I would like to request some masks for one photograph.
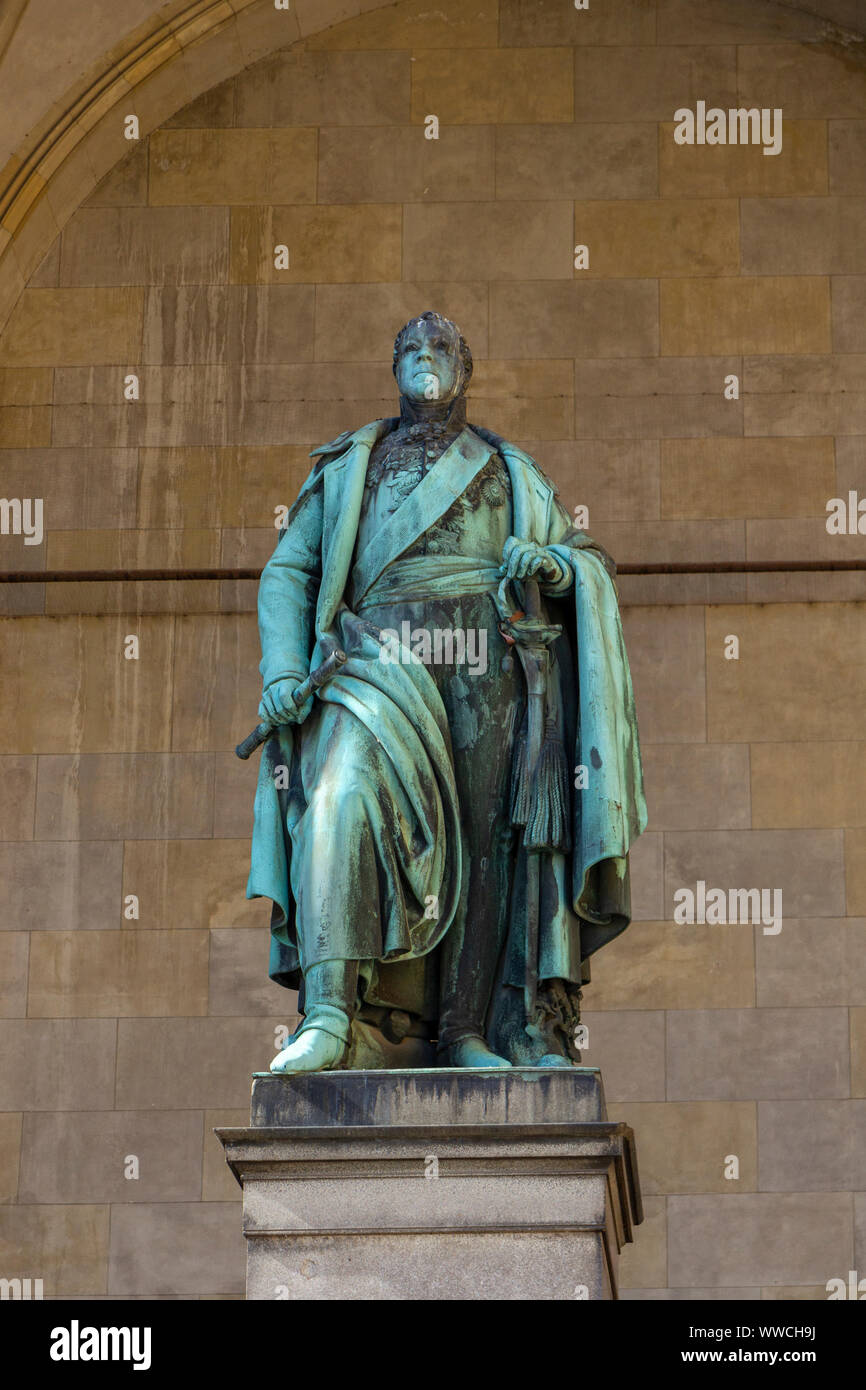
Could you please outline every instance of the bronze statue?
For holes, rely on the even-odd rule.
[[[405,325],[395,341],[393,367],[400,394],[400,417],[375,421],[313,451],[315,463],[260,580],[259,603],[263,688],[257,739],[263,740],[248,895],[273,899],[271,976],[300,992],[301,1026],[270,1066],[276,1072],[365,1067],[571,1065],[580,1059],[574,1036],[589,955],[629,925],[628,849],[647,824],[636,722],[611,558],[571,521],[552,484],[528,455],[490,431],[465,421],[472,354],[455,324],[429,311]]]

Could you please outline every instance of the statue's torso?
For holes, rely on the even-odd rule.
[[[512,505],[510,479],[506,465],[498,453],[494,453],[463,494],[440,518],[434,519],[428,530],[404,552],[404,557],[465,554],[500,563],[504,543],[511,533]],[[426,423],[401,427],[381,439],[371,451],[357,537],[357,553],[361,553],[373,535],[378,533],[387,517],[396,511],[438,461],[461,432]]]

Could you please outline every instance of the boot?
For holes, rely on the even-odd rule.
[[[305,1017],[302,1025],[270,1064],[271,1073],[280,1074],[338,1069],[347,1055],[352,1019],[357,1008],[358,961],[329,960],[310,967],[305,973]]]

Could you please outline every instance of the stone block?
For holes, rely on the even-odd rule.
[[[651,805],[650,825],[653,830],[746,829],[750,824],[749,781],[749,747],[743,744],[682,745],[644,743],[642,757],[648,801]]]
[[[233,1016],[277,1013],[283,1005],[286,993],[284,987],[271,981],[267,973],[270,932],[266,924],[256,929],[217,929],[210,932],[209,985],[209,1014],[213,1016]],[[265,917],[264,904],[251,903],[250,907],[257,906],[260,919]]]
[[[850,655],[857,651],[862,632],[860,607],[855,604],[789,604],[760,609],[750,607],[709,609],[707,615],[707,730],[710,741],[779,742],[825,740],[830,729],[834,741],[862,738],[863,677]],[[739,636],[739,660],[725,660],[724,643],[728,634]],[[767,726],[766,709],[773,708],[772,726]]]
[[[645,201],[631,199],[612,202],[576,202],[574,213],[575,244],[589,247],[589,268],[575,271],[576,278],[657,277],[736,274],[740,267],[738,202],[732,198],[668,199]]]
[[[578,121],[605,122],[610,118],[612,99],[616,121],[670,122],[676,109],[688,106],[693,108],[698,98],[723,107],[737,106],[737,51],[735,47],[682,45],[657,46],[651,41],[641,46],[575,47],[575,90],[574,119]]]
[[[117,1107],[128,1110],[170,1109],[174,1110],[236,1108],[248,1103],[251,1072],[268,1064],[279,1046],[276,1028],[287,1028],[291,1033],[297,1025],[296,993],[286,990],[285,996],[287,1007],[284,1016],[241,1018],[122,1019],[110,1029],[117,1028]],[[104,1026],[97,1020],[90,1027]]]
[[[578,442],[556,442],[530,439],[520,441],[520,446],[539,461],[544,470],[559,485],[562,503],[568,508],[581,505],[589,508],[588,528],[591,534],[596,521],[650,520],[658,517],[658,475],[659,444],[653,440],[612,440],[582,439]],[[577,407],[577,429],[581,430],[582,402]]]
[[[670,922],[633,922],[626,932],[615,939],[592,962],[592,984],[586,988],[587,1007],[595,1011],[658,1009],[710,1009],[724,1004],[730,1007],[752,1007],[755,995],[752,933],[746,929],[728,926],[688,926]]]
[[[17,682],[4,682],[0,700],[0,747],[5,752],[60,753],[64,752],[142,750],[166,747],[169,739],[170,692],[165,679],[172,635],[170,624],[152,619],[79,617],[48,623],[39,618],[0,619],[0,660],[20,673]],[[126,638],[131,633],[140,639],[139,660],[125,660]],[[38,681],[40,697],[34,701],[32,681]],[[89,567],[83,554],[81,568]]]
[[[831,120],[828,124],[829,191],[836,195],[866,195],[866,120]]]
[[[782,149],[776,156],[764,156],[762,145],[678,145],[674,139],[674,123],[669,120],[660,123],[658,135],[659,191],[663,197],[819,197],[828,193],[827,123],[820,120],[807,121],[782,118]]]
[[[305,128],[268,130],[232,129],[192,129],[156,131],[151,137],[149,199],[151,206],[182,205],[292,204],[313,202],[316,195],[316,131]]]
[[[705,692],[705,662],[700,654],[704,644],[704,618],[700,611],[683,607],[659,608],[628,608],[623,615],[623,624],[636,699],[639,731],[642,743],[704,743],[706,735]]]
[[[87,1111],[26,1115],[21,1150],[21,1173],[19,1199],[22,1203],[73,1204],[106,1201],[121,1204],[160,1201],[182,1202],[197,1201],[201,1190],[202,1125],[200,1112],[170,1111],[163,1112]],[[127,1177],[130,1156],[139,1160],[136,1177]]]
[[[256,525],[273,527],[276,506],[290,505],[309,471],[311,460],[304,446],[276,446],[266,449],[231,445],[223,448],[199,447],[142,450],[140,454],[139,518],[142,528],[195,527],[219,528]]]
[[[390,5],[376,9],[364,4],[360,17],[348,18],[336,26],[311,35],[306,44],[307,50],[385,51],[390,49],[439,48],[496,48],[498,41],[498,0],[480,0],[468,11],[459,0],[442,0],[432,12],[425,0],[410,0],[398,6]]]
[[[234,123],[235,105],[235,80],[231,78],[204,93],[184,107],[164,123],[163,129],[207,129],[231,127]]]
[[[206,1293],[241,1293],[243,1289],[243,1240],[238,1228],[236,1203],[156,1202],[114,1206],[112,1213],[108,1291],[121,1296],[137,1293],[178,1298],[198,1297]]]
[[[0,437],[5,447],[13,449],[29,449],[50,445],[52,430],[52,412],[50,406],[22,406],[0,406]]]
[[[819,353],[829,351],[830,335],[829,280],[819,276],[766,276],[757,278],[665,279],[659,285],[661,346],[662,354],[680,356],[737,353]]]
[[[500,41],[503,45],[530,48],[535,46],[612,45],[655,42],[655,15],[653,5],[647,0],[625,0],[614,7],[601,6],[577,12],[572,6],[551,6],[544,0],[500,0]]]
[[[664,1068],[664,1013],[656,1010],[641,1009],[594,1011],[591,985],[587,989],[584,1019],[589,1031],[589,1042],[581,1051],[583,1064],[602,1071],[605,1081],[605,1093],[609,1103],[642,1100],[663,1100],[665,1096]]]
[[[563,48],[535,48],[531,50],[512,50],[502,48],[485,50],[416,50],[412,66],[411,120],[422,125],[429,112],[437,115],[442,125],[568,122],[575,118],[573,110],[574,82],[571,52]]]
[[[149,290],[147,296],[142,357],[145,362],[163,363],[208,362],[304,361],[312,359],[315,290],[310,286],[284,284],[268,286],[186,287]]]
[[[844,916],[842,872],[842,830],[754,830],[670,831],[665,835],[665,919],[672,920],[676,890],[689,886],[694,893],[697,881],[725,890],[754,888],[778,889],[782,892],[783,916]],[[742,924],[728,930],[750,930]],[[697,924],[692,930],[706,929]]]
[[[401,210],[398,205],[362,204],[356,205],[233,208],[231,216],[231,284],[354,283],[379,283],[398,279],[401,272]],[[286,245],[289,253],[289,267],[281,270],[275,267],[275,246]]]
[[[42,842],[26,841],[0,844],[0,929],[39,930],[111,929],[118,925],[121,912],[121,872],[124,847],[118,842]]]
[[[261,690],[258,663],[260,649],[256,626],[247,615],[224,615],[209,617],[179,615],[175,625],[174,654],[175,683],[173,695],[172,742],[176,751],[187,752],[233,749],[243,736],[246,723],[254,722]],[[203,694],[198,674],[205,664],[212,672],[208,690]]]
[[[853,118],[866,116],[866,93],[861,64],[851,57],[843,45],[830,42],[815,44],[791,42],[745,45],[738,50],[739,105],[775,108],[781,107],[787,117],[800,119]]]
[[[845,1008],[812,1008],[805,1019],[800,1011],[788,1008],[719,1009],[670,1012],[667,1017],[667,1096],[672,1100],[757,1100],[842,1099],[849,1095],[848,1020]]]
[[[139,898],[140,918],[128,925],[136,930],[184,929],[199,930],[212,928],[221,930],[268,926],[268,914],[264,902],[245,900],[244,890],[249,871],[250,845],[248,839],[221,840],[130,840],[123,846],[123,895],[134,894]]]
[[[851,1096],[862,1098],[866,1097],[866,1007],[857,1007],[849,1010],[850,1018],[851,1082]]]
[[[405,123],[409,116],[410,60],[406,52],[311,52],[287,50],[267,58],[241,74],[237,81],[236,126],[264,129],[300,126],[378,126]]]
[[[142,140],[102,179],[86,202],[84,206],[145,206],[148,200],[148,140]]]
[[[580,438],[685,438],[742,434],[742,402],[724,399],[725,378],[731,374],[741,375],[740,359],[677,359],[652,357],[641,359],[576,360],[575,365],[575,434]],[[691,454],[692,445],[684,446]]]
[[[848,912],[858,917],[866,917],[866,832],[859,830],[845,830],[844,835],[844,846],[846,889]]]
[[[0,368],[0,406],[32,406],[50,403],[53,397],[53,373],[48,368]]]
[[[686,518],[815,516],[824,512],[827,497],[832,496],[835,480],[833,440],[827,437],[799,439],[728,439],[664,440],[661,449],[661,516]]]
[[[623,1247],[620,1270],[620,1297],[626,1297],[630,1288],[648,1283],[664,1283],[666,1277],[667,1259],[667,1215],[665,1198],[649,1195],[644,1202],[644,1221],[634,1243]]]
[[[126,1017],[147,1016],[171,1017],[204,1015],[207,1011],[208,985],[208,935],[202,931],[116,931],[41,932],[33,935],[30,952],[28,1014],[32,1018]]]
[[[112,286],[221,284],[228,279],[228,210],[223,207],[98,208],[80,209],[65,228],[60,280],[62,286]]]
[[[0,1041],[4,1058],[4,1068],[0,1078],[0,1111],[74,1111],[96,1106],[107,1111],[114,1106],[116,1022],[112,1020],[91,1019],[46,1020],[15,1019],[0,1021]],[[51,1057],[52,1066],[33,1066],[36,1057]]]
[[[137,458],[135,449],[88,449],[85,455],[84,450],[53,448],[0,451],[0,488],[6,497],[39,497],[43,498],[45,530],[81,530],[134,527],[136,512]]]
[[[631,848],[629,854],[633,921],[653,921],[661,918],[663,897],[663,835],[646,831]]]
[[[0,934],[0,1018],[23,1018],[28,1010],[28,968],[29,934],[21,931],[5,931]]]
[[[238,1208],[241,1201],[241,1190],[234,1175],[226,1162],[223,1146],[214,1130],[218,1127],[240,1127],[246,1124],[249,1116],[249,1105],[239,1109],[229,1109],[205,1110],[204,1115],[204,1152],[202,1172],[202,1201],[231,1202]]]
[[[14,1203],[17,1199],[22,1126],[23,1116],[19,1113],[2,1113],[0,1117],[0,1204]]]
[[[23,366],[90,365],[95,363],[135,361],[141,340],[143,289],[119,287],[78,289],[27,289],[20,297],[7,323],[0,341],[0,366]]]
[[[821,1191],[844,1192],[862,1186],[864,1144],[866,1140],[866,1100],[811,1098],[807,1100],[766,1100],[758,1103],[759,1148],[759,1186],[762,1191],[789,1192]]]
[[[807,1008],[829,1006],[866,1005],[866,922],[861,918],[786,919],[781,935],[775,938],[755,933],[755,963],[758,1005],[764,1007]]]
[[[325,204],[360,204],[368,202],[381,204],[471,201],[494,197],[494,137],[499,132],[487,126],[451,126],[440,131],[440,139],[427,141],[417,126],[390,126],[359,128],[336,126],[319,130],[318,157],[318,199]],[[507,197],[500,188],[499,197]]]
[[[497,197],[510,200],[602,199],[635,199],[652,197],[658,192],[657,143],[653,129],[648,123],[585,123],[566,124],[500,125],[495,129],[495,184]]]
[[[803,742],[787,744],[755,743],[751,750],[752,822],[755,827],[866,827],[866,813],[861,792],[866,772],[866,743]],[[820,776],[810,777],[809,769],[820,770]]]
[[[850,195],[845,197],[801,198],[742,198],[741,203],[742,273],[753,275],[859,274],[866,270],[864,235],[866,228],[866,198]]]
[[[642,1190],[647,1194],[731,1193],[757,1190],[758,1184],[758,1108],[754,1102],[667,1102],[662,1103],[646,1102],[619,1104],[616,1112],[634,1129],[639,1145]],[[724,1177],[729,1155],[739,1158],[739,1175],[736,1180]]]
[[[316,288],[316,304],[314,350],[309,355],[322,362],[390,362],[397,328],[431,305],[458,323],[474,354],[481,358],[490,355],[488,332],[488,287],[485,281],[468,284],[419,282],[367,285],[323,285]],[[505,356],[525,356],[523,352],[499,354]]]
[[[36,757],[17,755],[0,756],[0,771],[6,795],[0,799],[0,841],[32,840],[35,815],[37,764]]]
[[[210,837],[213,811],[213,764],[209,754],[116,753],[45,756],[41,757],[36,816],[36,839],[181,838],[198,839]]]
[[[506,358],[576,357],[583,358],[647,356],[658,352],[658,287],[655,281],[637,279],[616,281],[518,281],[504,284],[490,283],[490,354]]]
[[[42,1278],[44,1298],[72,1297],[106,1291],[109,1232],[109,1206],[104,1204],[82,1205],[21,1205],[0,1207],[0,1258],[5,1278]]]
[[[403,216],[404,274],[411,279],[453,277],[468,281],[485,278],[494,265],[497,281],[513,281],[571,279],[573,258],[571,236],[573,213],[571,202],[506,202],[500,198],[493,202],[406,204]]]
[[[853,1252],[850,1196],[843,1193],[820,1193],[805,1198],[803,1193],[765,1193],[670,1197],[668,1201],[670,1285],[743,1286],[758,1278],[762,1284],[822,1284],[838,1270],[848,1270]]]
[[[831,280],[832,320],[832,333],[833,349],[838,353],[861,353],[866,351],[866,276],[834,276]]]

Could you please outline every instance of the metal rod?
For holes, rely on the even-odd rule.
[[[176,581],[257,581],[261,574],[261,568],[210,568],[206,569],[154,569],[132,570],[127,569],[66,571],[46,570],[0,572],[0,583],[58,583]],[[620,576],[679,574],[736,574],[802,572],[857,572],[866,570],[866,558],[842,560],[770,561],[753,560],[697,562],[623,563],[616,568]]]

